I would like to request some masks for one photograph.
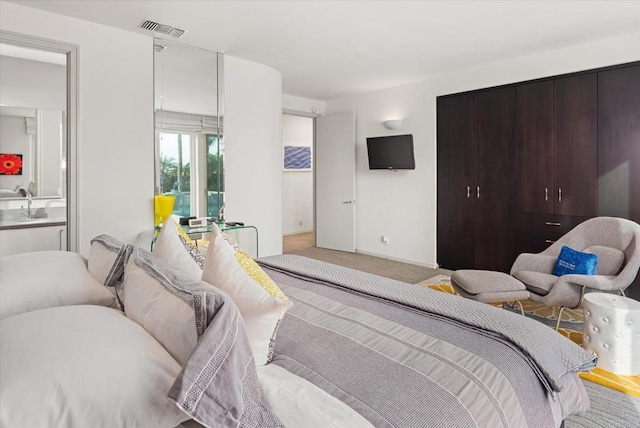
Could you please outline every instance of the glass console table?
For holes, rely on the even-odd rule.
[[[240,248],[253,258],[257,258],[259,256],[258,245],[258,231],[255,226],[247,225],[229,225],[226,223],[220,223],[216,222],[217,226],[239,244]],[[191,227],[187,225],[180,225],[186,234],[196,241],[196,243],[200,240],[204,240],[208,241],[212,228],[212,224],[208,223],[206,226],[198,227]]]

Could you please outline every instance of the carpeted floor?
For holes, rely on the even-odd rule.
[[[589,381],[583,380],[591,402],[591,410],[583,415],[573,415],[565,420],[564,428],[640,428],[640,399]],[[356,253],[348,253],[318,248],[309,245],[308,239],[307,244],[296,248],[290,247],[285,253],[296,254],[375,274],[414,284],[426,281],[438,275],[449,277],[452,272],[444,269],[434,269]],[[545,313],[539,312],[540,317],[545,319]],[[285,237],[284,243],[291,237]]]
[[[287,254],[313,247],[314,245],[314,232],[308,232],[306,233],[302,233],[290,235],[283,236],[283,253]]]
[[[296,254],[338,265],[347,267],[398,280],[414,284],[440,274],[450,275],[451,271],[444,269],[435,269],[381,258],[358,253],[352,253],[326,249],[316,247],[307,245],[300,245],[300,242],[305,239],[299,235],[290,235],[284,237],[284,254]]]

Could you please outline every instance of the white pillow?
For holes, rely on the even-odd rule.
[[[130,247],[115,238],[108,235],[99,235],[91,240],[91,246],[88,261],[88,270],[99,282],[108,287],[115,287],[122,279],[126,254]]]
[[[246,330],[257,365],[264,365],[269,363],[272,357],[273,347],[278,325],[291,303],[278,287],[246,253],[238,251],[226,241],[224,235],[215,224],[213,226],[202,279],[207,282],[221,289],[230,296],[238,307],[243,318]]]
[[[125,317],[120,311],[97,306],[70,306],[46,309],[0,320],[0,427],[90,427],[94,428],[131,427],[174,427],[188,419],[166,395],[180,371],[180,367],[153,337],[140,326]]]
[[[0,319],[27,312],[50,307],[89,304],[116,307],[115,296],[103,286],[88,272],[85,259],[77,253],[58,251],[44,251],[7,256],[0,259]]]
[[[172,267],[182,270],[194,278],[200,279],[202,276],[202,272],[204,261],[203,257],[194,245],[184,239],[179,230],[174,220],[170,219],[164,225],[160,233],[153,246],[153,253]]]
[[[130,256],[125,266],[125,273],[123,287],[125,315],[142,326],[158,340],[180,365],[184,365],[206,328],[207,318],[206,300],[214,301],[221,293],[210,285],[198,279],[194,279],[182,270],[168,266],[156,256],[137,247]]]

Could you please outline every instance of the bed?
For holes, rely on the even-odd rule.
[[[0,417],[2,426],[154,426],[427,427],[559,427],[567,416],[589,410],[588,395],[575,372],[595,367],[595,357],[543,325],[504,310],[435,291],[298,256],[275,256],[256,260],[263,270],[288,298],[287,305],[272,308],[277,314],[274,332],[269,332],[268,351],[264,356],[254,346],[252,319],[241,312],[244,304],[232,290],[213,287],[167,262],[157,255],[103,237],[101,253],[84,261],[80,256],[65,252],[66,263],[63,267],[60,252],[47,252],[46,281],[33,270],[24,276],[36,256],[26,255],[3,259],[1,294]],[[38,305],[42,291],[37,282],[53,281],[58,289]],[[15,283],[19,274],[24,291],[7,292],[7,283]],[[206,262],[225,259],[210,249]],[[93,262],[95,283],[86,275]],[[213,269],[217,275],[224,269],[217,264]]]
[[[559,426],[568,415],[588,410],[588,402],[584,388],[574,371],[590,369],[595,363],[594,357],[540,323],[498,308],[373,275],[298,256],[286,255],[258,260],[262,266],[294,303],[280,326],[272,363],[302,377],[348,405],[374,426],[469,427],[527,426],[544,427]]]

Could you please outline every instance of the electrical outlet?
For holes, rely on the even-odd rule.
[[[389,244],[389,238],[385,235],[384,234],[381,238],[381,242],[386,246],[390,245]]]

